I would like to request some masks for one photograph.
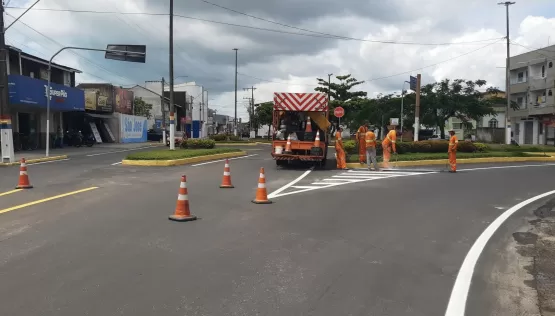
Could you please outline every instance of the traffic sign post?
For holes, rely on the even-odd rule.
[[[341,107],[336,107],[334,110],[334,116],[338,118],[338,128],[340,124],[340,119],[344,116],[345,112],[343,108]]]

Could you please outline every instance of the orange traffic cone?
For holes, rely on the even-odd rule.
[[[312,118],[308,117],[307,120],[305,131],[306,132],[312,132],[311,119]]]
[[[233,184],[232,186],[231,178],[230,167],[228,159],[225,160],[224,171],[223,176],[222,183],[220,186],[220,188],[234,188]]]
[[[30,183],[27,171],[27,167],[26,163],[25,158],[22,158],[21,161],[19,176],[19,183],[16,187],[16,189],[28,189],[33,188],[33,187]]]
[[[288,154],[292,153],[291,148],[291,141],[290,134],[287,139],[286,147],[285,148],[284,153],[290,153]]]
[[[174,214],[169,216],[170,220],[182,222],[195,220],[198,218],[194,215],[191,215],[189,206],[188,193],[186,183],[186,176],[182,176],[177,200],[176,208]]]
[[[319,131],[318,129],[316,135],[314,145],[313,147],[320,147],[320,140]]]
[[[256,204],[270,204],[273,202],[269,200],[268,201],[266,186],[265,176],[264,172],[264,168],[261,168],[259,177],[258,186],[255,199],[251,201]]]

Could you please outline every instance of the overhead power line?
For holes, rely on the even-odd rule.
[[[302,36],[331,39],[341,40],[356,41],[385,44],[407,45],[428,46],[439,46],[456,45],[475,44],[498,40],[501,38],[496,38],[473,41],[461,42],[426,43],[410,42],[389,41],[383,40],[373,40],[357,38],[327,34],[328,35],[320,35],[325,33],[317,34],[292,32],[280,30],[244,25],[224,22],[187,16],[178,14],[174,14],[175,17],[223,25],[250,29],[277,33]],[[32,11],[46,11],[63,12],[80,13],[103,14],[141,15],[152,16],[168,16],[168,13],[125,12],[108,11],[86,10],[58,9],[48,8],[33,8]],[[10,9],[19,9],[24,10],[27,8],[13,6],[5,8]],[[307,30],[306,32],[321,33],[319,32]],[[279,23],[269,20],[266,21],[270,22]],[[300,28],[289,26],[290,27],[300,29]]]
[[[503,40],[503,37],[497,41],[483,46],[479,48],[456,56],[439,62],[422,67],[408,71],[403,72],[390,75],[368,79],[362,81],[369,82],[386,79],[402,75],[411,74],[421,70],[439,65],[462,57],[469,55],[478,51],[486,48]],[[249,75],[241,73],[238,73],[239,75],[255,79],[266,82],[273,83],[290,85],[294,85],[316,87],[321,85],[314,84],[299,84],[288,82],[282,82],[269,80]]]

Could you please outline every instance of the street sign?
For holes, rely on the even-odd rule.
[[[417,78],[412,76],[410,76],[410,81],[409,79],[410,85],[410,89],[414,91],[416,91],[417,83]]]
[[[340,118],[344,116],[344,109],[341,107],[336,107],[334,110],[334,116],[338,118]]]
[[[106,50],[105,55],[105,59],[117,60],[122,61],[140,63],[146,63],[146,45],[136,45],[114,44],[108,44]]]
[[[399,118],[390,118],[390,125],[397,126],[399,125]]]

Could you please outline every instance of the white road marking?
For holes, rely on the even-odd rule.
[[[210,164],[218,162],[222,162],[226,160],[227,159],[220,159],[222,160],[217,160],[206,162],[195,164],[190,166],[193,167]],[[246,158],[254,156],[256,156],[259,154],[251,154],[253,155],[242,156],[240,157],[230,158],[227,160],[233,160]]]
[[[282,192],[288,188],[294,185],[305,177],[311,172],[313,171],[314,167],[311,168],[303,173],[303,174],[294,180],[280,188],[273,192],[268,195],[267,198],[269,199],[277,196]]]
[[[123,163],[121,162],[118,162],[111,164],[113,166],[118,165]]]
[[[118,153],[132,151],[144,149],[154,148],[160,146],[148,146],[146,147],[142,147],[130,149],[124,150],[107,152],[92,154],[86,155],[87,157],[91,157],[103,155]]]
[[[331,177],[324,179],[319,179],[315,182],[311,183],[311,185],[304,185],[294,186],[293,184],[297,183],[300,179],[298,179],[286,186],[272,193],[272,198],[294,194],[315,190],[328,188],[348,184],[369,181],[389,178],[407,176],[427,174],[433,172],[418,173],[413,171],[409,172],[401,172],[365,171],[360,171],[351,170],[333,175]],[[281,193],[286,189],[291,187],[298,190]],[[307,176],[304,175],[300,177]]]
[[[555,164],[535,164],[531,165],[521,165],[501,166],[483,167],[477,168],[463,169],[457,170],[460,171],[473,171],[482,170],[497,169],[516,168],[538,167],[553,166],[555,166]]]
[[[475,242],[466,256],[459,271],[450,297],[445,316],[464,316],[465,314],[466,303],[474,271],[477,261],[486,245],[496,231],[509,217],[525,206],[549,195],[555,194],[555,190],[553,190],[531,198],[521,202],[507,210],[494,220],[478,238]]]
[[[71,160],[68,157],[67,159],[63,159],[50,161],[41,162],[33,163],[27,163],[28,166],[31,165],[45,164],[50,163],[65,161]]]

